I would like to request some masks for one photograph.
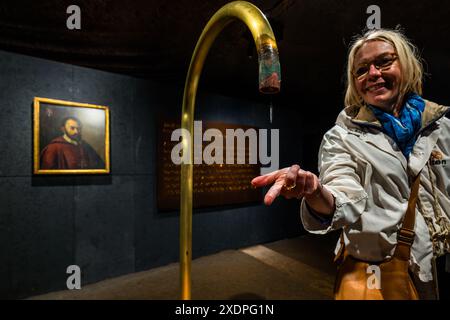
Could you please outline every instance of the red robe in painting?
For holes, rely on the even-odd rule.
[[[52,140],[42,151],[40,157],[40,163],[41,169],[104,169],[105,167],[104,161],[100,158],[94,149],[87,143],[83,141],[77,145],[74,145],[68,142],[62,137],[59,137]]]

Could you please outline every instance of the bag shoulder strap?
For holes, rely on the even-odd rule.
[[[339,250],[336,254],[333,260],[333,263],[337,263],[338,265],[342,263],[344,256],[346,250],[345,249],[344,232],[343,229],[340,235],[340,246]]]
[[[410,250],[415,238],[415,233],[414,231],[415,225],[416,205],[418,196],[418,192],[420,184],[420,172],[414,179],[412,185],[406,213],[403,222],[402,226],[397,234],[397,245],[393,256],[405,261],[409,261],[410,257]]]
[[[417,202],[419,186],[420,186],[420,173],[414,178],[408,203],[407,209],[401,229],[397,232],[397,245],[393,256],[405,261],[409,261],[410,257],[410,249],[413,243],[415,236],[414,227],[415,229],[415,210]],[[340,239],[340,248],[334,259],[334,262],[340,264],[340,263],[345,255],[345,248],[344,237],[343,235],[344,231],[341,232]]]

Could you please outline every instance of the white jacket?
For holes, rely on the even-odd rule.
[[[424,283],[433,280],[432,263],[433,252],[438,256],[450,251],[449,244],[450,219],[450,120],[444,117],[449,108],[427,101],[422,116],[422,127],[408,161],[393,140],[381,131],[381,124],[368,107],[357,108],[351,107],[346,108],[339,114],[335,126],[324,135],[319,153],[319,177],[324,187],[335,196],[336,209],[331,221],[321,222],[310,210],[303,199],[301,206],[301,220],[306,230],[313,233],[323,234],[343,227],[346,248],[349,254],[357,258],[372,262],[381,261],[391,256],[395,249],[397,231],[401,226],[407,207],[410,191],[408,171],[416,175],[421,171],[421,182],[416,210],[415,238],[411,252],[411,269]],[[341,248],[339,241],[335,252]]]

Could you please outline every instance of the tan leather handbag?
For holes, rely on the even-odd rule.
[[[394,253],[392,257],[379,263],[367,262],[358,260],[347,254],[343,240],[343,235],[341,235],[341,249],[335,259],[340,262],[335,284],[334,293],[336,300],[417,300],[419,297],[408,269],[410,256],[410,251],[414,238],[415,211],[420,181],[420,172],[413,182],[407,210],[401,229],[397,232],[397,245]],[[379,286],[374,287],[368,285],[368,278],[373,275],[368,269],[371,266],[378,266],[380,271]]]

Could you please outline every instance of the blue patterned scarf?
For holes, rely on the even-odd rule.
[[[384,132],[395,141],[397,145],[405,156],[408,159],[411,152],[416,141],[416,135],[421,127],[421,117],[425,107],[425,102],[422,97],[414,93],[407,96],[405,103],[400,111],[399,119],[391,114],[385,112],[373,106],[369,105],[370,108],[374,113],[377,119],[381,122]]]

